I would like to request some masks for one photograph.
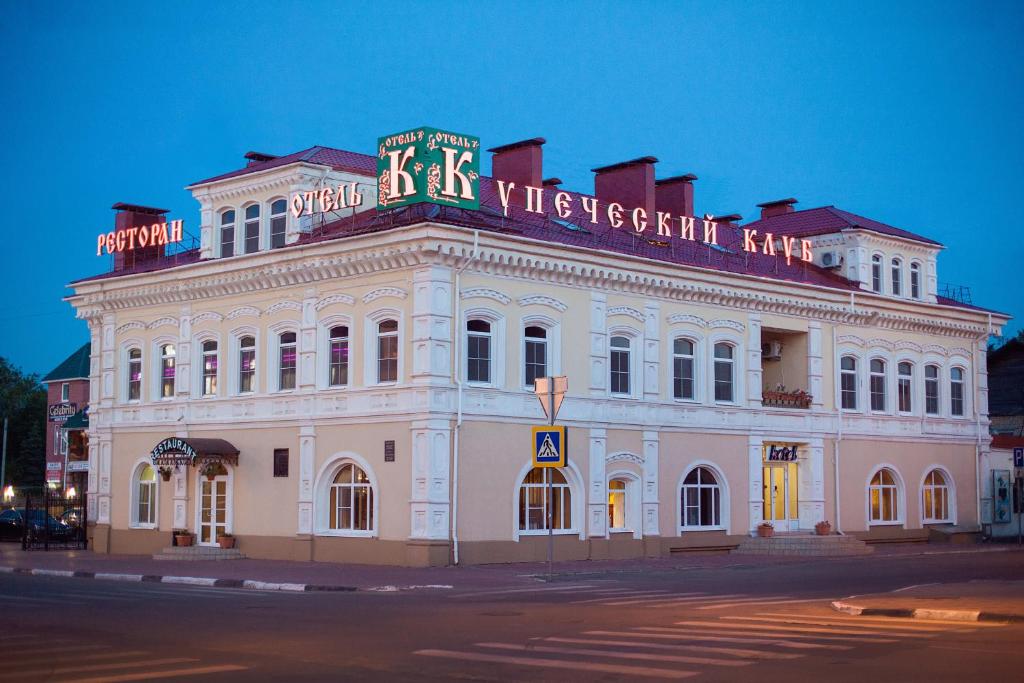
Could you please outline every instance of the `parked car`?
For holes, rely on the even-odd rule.
[[[60,521],[68,525],[72,529],[76,529],[81,526],[82,518],[82,510],[79,508],[68,508],[63,511],[59,517]]]
[[[50,538],[56,540],[63,540],[71,536],[72,530],[67,523],[59,520],[42,510],[37,509],[28,511],[28,539],[32,540],[42,537],[49,531]],[[25,511],[9,508],[0,512],[0,540],[8,540],[21,541],[25,534]]]

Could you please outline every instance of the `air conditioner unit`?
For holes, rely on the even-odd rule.
[[[762,360],[774,361],[775,360],[781,360],[782,356],[782,342],[778,341],[768,341],[770,342],[763,343],[761,352],[762,356]]]
[[[843,260],[842,256],[836,251],[826,251],[821,254],[822,267],[833,269],[841,267]]]

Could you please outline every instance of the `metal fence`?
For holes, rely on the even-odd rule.
[[[87,508],[85,495],[67,496],[64,491],[54,490],[47,488],[38,493],[27,493],[22,511],[22,548],[26,550],[87,549]]]

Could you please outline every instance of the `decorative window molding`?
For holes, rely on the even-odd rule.
[[[643,323],[645,319],[643,314],[637,309],[627,306],[614,306],[607,309],[606,314],[608,317],[616,315],[623,315],[634,319],[639,322]]]
[[[485,298],[493,300],[505,305],[511,303],[512,298],[496,290],[487,288],[471,288],[462,291],[460,295],[461,299],[480,298]]]
[[[878,338],[874,338],[867,342],[868,345],[874,347],[882,348],[889,351],[894,351],[896,347],[894,343],[888,340]]]
[[[404,300],[408,295],[404,290],[393,287],[384,287],[370,291],[362,297],[362,302],[367,303],[383,297],[392,297]]]
[[[518,299],[518,304],[521,306],[536,305],[547,306],[563,314],[568,308],[566,304],[560,300],[549,296],[541,295],[540,294],[523,296]]]
[[[119,335],[132,330],[139,330],[147,328],[144,322],[134,321],[127,322],[116,328],[115,333]]]
[[[606,465],[616,462],[629,462],[638,465],[643,465],[646,459],[641,455],[626,451],[608,453],[605,458]]]
[[[194,325],[198,323],[208,321],[219,322],[223,321],[224,317],[222,314],[215,312],[205,312],[192,316],[191,323]]]
[[[745,324],[736,321],[725,319],[717,319],[709,322],[708,325],[711,328],[727,328],[742,333],[745,329]]]
[[[284,300],[273,304],[264,311],[262,315],[269,316],[283,310],[292,311],[302,311],[302,305],[297,302],[289,300]]]
[[[355,303],[355,299],[351,296],[346,294],[334,294],[319,299],[315,305],[315,310],[319,311],[328,306],[336,304],[352,305]]]
[[[233,320],[243,316],[254,317],[259,317],[261,313],[259,309],[253,306],[242,306],[232,310],[227,316],[227,320]]]
[[[866,346],[866,341],[861,337],[854,335],[841,335],[837,337],[837,344],[849,344],[861,347]]]
[[[147,329],[156,329],[165,326],[170,326],[177,327],[179,324],[179,320],[171,317],[161,317],[151,322],[147,325]]]
[[[691,324],[700,327],[707,327],[708,324],[706,320],[698,316],[679,313],[668,316],[666,320],[670,325],[685,324]]]

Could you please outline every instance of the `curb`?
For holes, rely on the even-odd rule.
[[[201,586],[208,587],[237,588],[261,591],[305,592],[354,592],[360,589],[353,586],[272,582],[253,580],[222,578],[149,575],[63,570],[39,569],[0,566],[0,574],[21,574],[39,576],[92,579],[129,582],[141,582]]]
[[[947,620],[971,622],[995,622],[1024,623],[1024,614],[1008,614],[975,610],[954,610],[911,608],[875,608],[856,605],[840,601],[834,601],[829,604],[833,610],[854,616],[876,616],[919,619],[924,620]]]

